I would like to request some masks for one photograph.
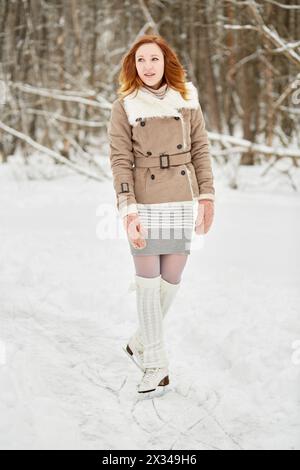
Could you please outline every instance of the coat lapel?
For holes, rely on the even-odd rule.
[[[124,98],[124,107],[130,124],[134,126],[138,124],[137,118],[169,117],[182,115],[177,111],[182,108],[196,109],[199,105],[197,88],[191,82],[185,82],[189,93],[189,99],[185,100],[178,91],[171,88],[169,88],[164,98],[161,100],[140,89],[131,93]]]

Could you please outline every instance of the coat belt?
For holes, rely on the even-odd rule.
[[[191,162],[191,157],[190,150],[175,154],[169,154],[163,153],[158,156],[140,157],[135,157],[135,167],[150,168],[154,167],[167,168],[170,166],[179,165]]]

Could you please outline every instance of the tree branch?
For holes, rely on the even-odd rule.
[[[300,151],[295,150],[283,147],[272,147],[262,144],[254,143],[248,140],[228,135],[220,134],[212,132],[208,132],[208,136],[211,141],[219,142],[226,146],[230,144],[243,148],[254,153],[261,153],[268,157],[276,155],[277,157],[282,157],[300,158]],[[210,153],[214,154],[213,148]]]
[[[33,147],[41,152],[46,154],[57,161],[64,164],[72,169],[78,173],[82,174],[98,181],[102,181],[101,177],[91,172],[87,169],[81,167],[72,162],[58,153],[38,143],[29,137],[22,133],[8,126],[0,121],[0,129],[20,139]]]

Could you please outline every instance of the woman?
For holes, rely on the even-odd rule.
[[[139,393],[149,392],[169,383],[168,360],[163,337],[163,318],[168,310],[179,288],[182,273],[188,257],[194,227],[197,234],[208,232],[213,220],[215,194],[207,134],[197,91],[193,83],[185,81],[185,72],[175,53],[161,36],[145,35],[138,40],[124,57],[119,80],[120,84],[119,97],[113,102],[108,130],[110,145],[110,157],[117,208],[126,229],[136,272],[135,276],[136,296],[139,327],[127,344],[126,351],[143,371],[143,376],[138,388]]]

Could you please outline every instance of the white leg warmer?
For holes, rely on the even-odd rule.
[[[144,346],[143,364],[145,368],[164,367],[168,367],[168,360],[165,348],[163,334],[163,320],[160,299],[160,282],[161,276],[153,278],[145,278],[136,275],[136,296],[138,316],[142,342]]]
[[[162,315],[163,319],[165,317],[172,303],[179,288],[181,283],[176,284],[172,284],[168,282],[161,277],[160,278],[160,296]],[[143,345],[140,328],[138,328],[132,337],[130,341],[134,341],[140,351],[143,351],[144,348]]]

